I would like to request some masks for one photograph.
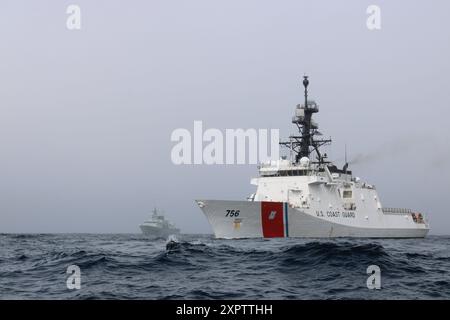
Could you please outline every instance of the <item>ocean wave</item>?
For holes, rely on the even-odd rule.
[[[217,240],[207,236],[193,236],[167,242],[160,240],[151,240],[135,235],[65,235],[20,237],[4,236],[9,244],[0,249],[0,291],[8,292],[8,296],[23,298],[35,297],[44,298],[105,299],[149,298],[154,299],[211,299],[264,298],[269,299],[292,298],[351,298],[426,298],[450,298],[450,260],[446,239],[425,239],[427,246],[421,246],[421,242],[386,240],[335,239],[331,240],[307,239],[275,239]],[[82,289],[78,291],[67,290],[65,284],[67,267],[74,264],[80,266],[82,277]],[[378,265],[381,269],[383,290],[376,292],[368,290],[366,286],[367,275],[366,270],[369,265]],[[34,239],[31,241],[17,241],[17,239]]]

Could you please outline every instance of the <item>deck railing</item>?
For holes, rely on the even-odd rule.
[[[410,214],[414,212],[410,209],[404,208],[382,208],[383,213],[400,214]]]

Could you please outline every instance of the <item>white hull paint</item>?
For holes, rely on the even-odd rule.
[[[409,215],[391,214],[356,211],[354,217],[345,217],[344,211],[341,211],[339,216],[325,216],[318,217],[316,212],[309,209],[292,208],[286,203],[277,203],[284,209],[276,214],[282,215],[283,230],[276,234],[264,234],[271,228],[270,219],[264,218],[262,207],[263,202],[253,201],[198,200],[197,202],[210,223],[216,238],[234,239],[241,238],[288,237],[323,238],[347,237],[382,238],[422,238],[426,236],[429,230],[428,225],[415,223]],[[238,216],[226,216],[227,210],[239,211]]]
[[[208,219],[217,238],[303,237],[318,238],[345,237],[395,238],[421,238],[426,236],[429,230],[428,221],[422,213],[406,208],[384,208],[381,202],[375,186],[353,176],[346,160],[341,170],[327,158],[326,153],[321,151],[319,147],[331,144],[331,139],[324,139],[322,134],[318,130],[318,125],[311,117],[320,110],[316,101],[308,100],[308,77],[304,75],[305,102],[296,106],[292,121],[298,128],[298,134],[289,136],[289,140],[279,143],[289,149],[289,158],[285,156],[278,160],[271,160],[259,165],[259,176],[250,181],[257,187],[256,192],[250,196],[247,201],[198,200],[197,203]]]

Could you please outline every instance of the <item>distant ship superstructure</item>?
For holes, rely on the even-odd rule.
[[[155,208],[152,212],[153,213],[150,219],[146,221],[140,225],[141,232],[147,236],[157,238],[166,238],[170,235],[180,234],[180,230],[171,223],[165,219],[162,213]]]
[[[252,184],[257,186],[256,192],[249,197],[249,201],[197,200],[197,203],[207,217],[217,238],[293,237],[376,237],[405,238],[425,237],[429,230],[429,225],[422,214],[403,208],[383,208],[379,198],[375,186],[354,177],[349,169],[347,161],[341,170],[327,159],[327,155],[321,152],[321,147],[331,143],[331,139],[317,138],[322,135],[318,130],[318,124],[312,119],[312,115],[318,112],[319,108],[316,102],[308,99],[309,77],[305,76],[303,81],[304,89],[304,104],[297,105],[292,122],[297,126],[299,134],[290,136],[288,141],[279,143],[290,150],[290,159],[285,158],[259,165],[259,177],[250,180]]]

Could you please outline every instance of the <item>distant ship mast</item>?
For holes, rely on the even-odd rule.
[[[305,97],[304,105],[297,105],[292,122],[297,125],[300,135],[293,135],[289,136],[289,141],[280,142],[280,145],[287,147],[295,154],[295,163],[299,163],[301,158],[306,157],[310,159],[313,163],[320,164],[331,163],[326,161],[327,155],[320,152],[319,148],[324,145],[331,143],[331,139],[317,139],[314,137],[322,134],[318,130],[318,124],[312,120],[312,114],[318,112],[319,110],[318,106],[315,101],[308,100],[308,87],[309,83],[308,76],[304,76],[303,82],[304,90],[304,99]],[[315,161],[310,157],[313,152],[317,153]]]

